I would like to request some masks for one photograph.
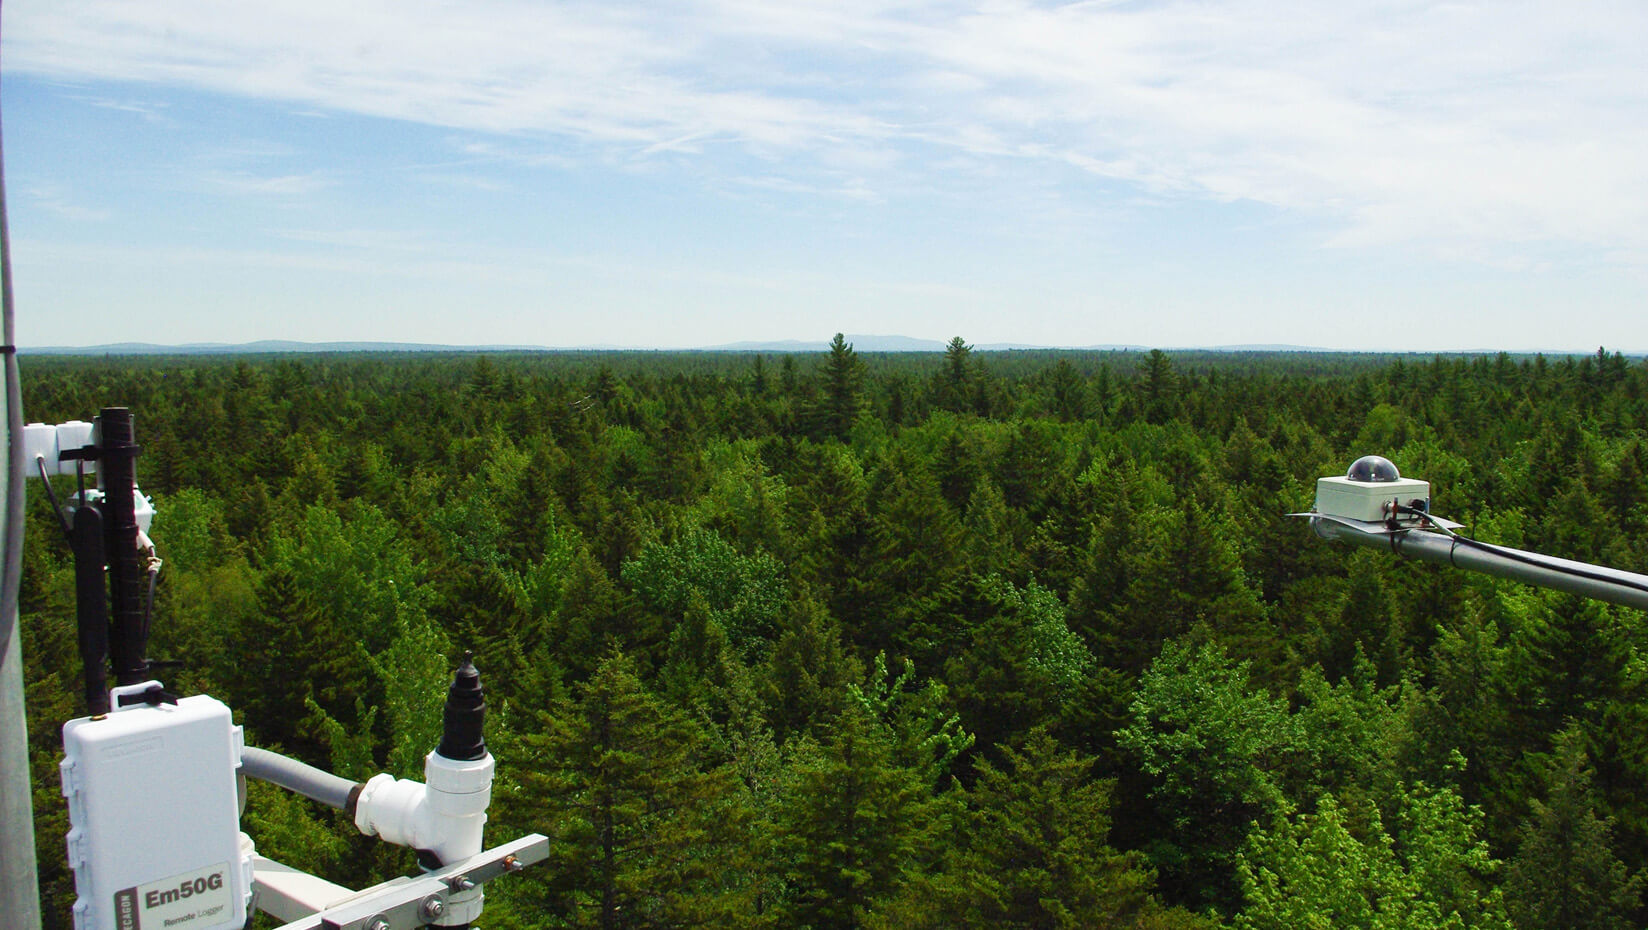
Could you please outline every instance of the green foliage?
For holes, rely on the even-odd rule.
[[[671,615],[681,615],[695,598],[703,600],[710,621],[720,626],[737,646],[747,650],[770,642],[778,628],[787,595],[782,566],[765,552],[745,557],[712,530],[689,530],[672,543],[653,543],[643,549],[639,557],[624,564],[622,576],[649,606]]]
[[[1093,760],[1063,749],[1044,729],[1037,728],[1020,749],[1002,745],[1004,769],[980,760],[974,787],[965,794],[965,808],[955,816],[952,859],[929,880],[908,883],[902,896],[870,922],[871,927],[995,927],[1028,928],[1145,927],[1166,916],[1150,893],[1153,877],[1138,853],[1121,853],[1108,844],[1112,783],[1089,777]]]
[[[552,926],[616,928],[726,925],[727,916],[739,909],[741,881],[728,867],[745,813],[737,802],[737,778],[732,769],[715,763],[700,728],[647,693],[632,662],[618,652],[608,655],[574,700],[559,702],[538,719],[542,729],[521,739],[525,757],[516,762],[519,788],[508,801],[505,815],[514,827],[544,831],[551,839],[551,859],[534,879],[545,887],[544,914]]]
[[[899,763],[917,772],[929,783],[935,783],[954,760],[973,745],[974,737],[961,727],[958,714],[947,713],[945,685],[933,679],[917,688],[914,664],[906,660],[896,679],[889,676],[885,654],[877,654],[867,680],[862,686],[856,683],[847,685],[848,707],[856,706],[888,730],[895,742],[895,753]]]
[[[1133,723],[1117,734],[1121,747],[1137,756],[1139,767],[1151,780],[1151,795],[1158,800],[1166,831],[1152,847],[1151,856],[1166,881],[1197,905],[1230,905],[1236,897],[1231,867],[1252,823],[1268,821],[1287,807],[1279,770],[1299,749],[1301,738],[1297,721],[1290,715],[1287,702],[1249,685],[1249,663],[1232,661],[1218,645],[1170,642],[1141,679],[1131,710]]]
[[[842,643],[838,625],[815,600],[805,599],[790,603],[783,630],[767,658],[760,684],[768,718],[782,735],[798,734],[812,729],[841,712],[848,698],[848,688],[863,678],[862,666],[848,654]]]
[[[1498,890],[1485,884],[1498,865],[1477,835],[1481,815],[1466,808],[1450,789],[1431,790],[1422,784],[1402,793],[1397,828],[1387,833],[1376,808],[1358,818],[1328,795],[1319,799],[1314,813],[1291,813],[1278,819],[1271,828],[1254,833],[1236,865],[1247,903],[1234,922],[1238,930],[1296,930],[1300,928],[1367,928],[1371,930],[1425,930],[1429,928],[1510,928]]]
[[[1029,672],[1046,682],[1053,692],[1061,697],[1070,697],[1085,678],[1094,671],[1095,660],[1081,639],[1072,633],[1066,623],[1064,607],[1053,592],[1033,582],[1021,591],[995,574],[985,580],[984,595],[1009,613],[1015,614],[1018,624],[1023,628],[1026,641],[1026,662]]]
[[[1300,751],[1292,777],[1294,797],[1329,791],[1339,797],[1375,799],[1391,796],[1416,752],[1419,738],[1415,728],[1424,708],[1421,694],[1408,681],[1380,688],[1374,663],[1358,652],[1351,672],[1336,684],[1328,681],[1318,666],[1305,670],[1300,677],[1294,714]]]
[[[821,741],[799,743],[779,813],[775,850],[789,894],[777,907],[777,924],[821,929],[858,927],[872,910],[890,901],[907,881],[930,870],[937,858],[944,800],[933,795],[930,774],[904,760],[911,747],[864,701],[852,701],[824,731]]]
[[[867,405],[864,393],[864,364],[858,357],[850,343],[846,343],[842,334],[837,333],[830,346],[830,353],[820,371],[820,398],[813,414],[818,434],[824,437],[845,438]]]
[[[1371,451],[1434,483],[1437,508],[1485,540],[1636,568],[1648,563],[1648,364],[1605,352],[1579,358],[979,350],[958,337],[941,353],[860,354],[841,336],[816,352],[337,355],[20,360],[30,420],[63,421],[121,402],[139,412],[142,482],[160,506],[153,533],[163,559],[150,655],[189,661],[163,672],[171,688],[223,697],[252,741],[352,774],[413,774],[432,737],[451,660],[471,648],[488,683],[489,740],[502,765],[491,838],[541,828],[559,838],[561,861],[489,887],[486,923],[503,926],[981,926],[1444,925],[1623,926],[1648,924],[1637,880],[1648,861],[1648,683],[1637,613],[1324,544],[1283,514],[1309,507],[1314,480]],[[20,602],[47,909],[65,924],[72,886],[61,860],[56,729],[79,702],[69,556],[42,495],[33,496]],[[264,849],[338,880],[370,885],[411,864],[407,856],[357,838],[335,815],[255,785],[245,823]]]
[[[1546,927],[1562,927],[1577,930],[1623,930],[1634,925],[1630,917],[1640,905],[1643,887],[1643,874],[1629,874],[1613,848],[1613,820],[1596,816],[1597,798],[1592,790],[1592,772],[1578,730],[1570,729],[1560,733],[1543,777],[1548,788],[1544,799],[1531,800],[1530,816],[1521,833],[1518,849],[1507,870],[1505,892],[1513,922],[1521,930]]]

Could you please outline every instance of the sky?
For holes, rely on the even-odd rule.
[[[1643,1],[1207,0],[1128,2],[678,0],[663,5],[604,0],[7,0],[0,16],[0,112],[20,345],[378,340],[459,345],[699,347],[751,340],[828,340],[836,332],[1060,346],[1284,344],[1354,350],[1648,351],[1648,11]]]

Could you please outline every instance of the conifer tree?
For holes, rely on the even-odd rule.
[[[1146,358],[1141,382],[1137,388],[1144,417],[1150,423],[1165,423],[1178,414],[1181,408],[1180,379],[1167,355],[1158,349],[1153,349]]]
[[[1090,401],[1086,383],[1069,360],[1060,358],[1049,375],[1049,387],[1051,412],[1062,422],[1069,423],[1084,420],[1088,415]]]
[[[861,591],[868,622],[863,643],[876,650],[892,647],[907,655],[924,657],[961,633],[953,615],[964,569],[961,520],[939,492],[937,484],[925,470],[894,467],[877,515],[872,519],[867,583]]]
[[[1544,778],[1548,786],[1544,800],[1531,800],[1531,815],[1522,831],[1518,850],[1507,871],[1505,887],[1511,916],[1519,930],[1560,927],[1572,930],[1624,930],[1635,925],[1630,918],[1641,903],[1643,879],[1640,873],[1632,876],[1614,852],[1612,818],[1598,818],[1595,807],[1598,800],[1590,787],[1593,776],[1579,731],[1571,727],[1558,735]]]
[[[815,599],[804,595],[792,602],[783,621],[784,627],[767,658],[760,687],[766,708],[767,718],[780,736],[800,735],[822,725],[841,711],[847,698],[847,685],[863,677],[863,667],[848,654],[842,643],[839,625]]]
[[[606,929],[731,926],[744,909],[740,876],[727,869],[744,815],[737,803],[737,779],[731,769],[716,764],[698,727],[647,693],[632,662],[620,652],[609,653],[573,700],[561,702],[540,717],[541,731],[523,736],[522,745],[532,756],[519,762],[520,793],[509,805],[508,816],[514,825],[543,831],[551,837],[550,859],[536,875],[548,891],[547,915],[569,927]]]
[[[859,416],[867,407],[864,386],[865,371],[863,361],[859,359],[851,344],[846,342],[842,334],[837,332],[829,348],[829,353],[819,373],[821,393],[814,416],[817,434],[824,437],[844,439]]]
[[[965,926],[1016,927],[1125,927],[1153,904],[1150,894],[1154,876],[1139,855],[1120,853],[1108,845],[1110,783],[1091,778],[1092,759],[1082,759],[1061,747],[1040,727],[1029,735],[1022,748],[1000,747],[1007,767],[999,769],[986,761],[979,762],[976,783],[968,793],[967,840],[961,869],[968,887]]]
[[[856,930],[873,909],[888,902],[910,876],[928,870],[936,859],[941,818],[931,785],[920,772],[897,761],[895,739],[889,728],[861,703],[850,702],[817,743],[808,742],[801,746],[778,818],[777,851],[791,895],[777,910],[779,925],[824,930]]]
[[[972,348],[958,335],[946,345],[944,363],[935,385],[936,405],[945,409],[959,413],[972,410],[973,400],[972,387],[975,373],[971,356]]]

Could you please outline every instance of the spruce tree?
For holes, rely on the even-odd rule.
[[[1004,768],[980,761],[974,786],[968,793],[967,838],[963,866],[967,891],[966,925],[1023,928],[1084,927],[1126,927],[1154,904],[1150,894],[1154,876],[1139,854],[1118,852],[1108,844],[1111,783],[1091,778],[1092,761],[1062,748],[1043,728],[1032,731],[1020,749],[1003,746]]]
[[[1579,730],[1571,728],[1559,734],[1545,776],[1548,787],[1544,800],[1530,800],[1531,814],[1523,830],[1518,850],[1508,869],[1505,886],[1511,917],[1519,930],[1561,927],[1570,930],[1623,930],[1636,925],[1629,919],[1641,902],[1643,876],[1630,874],[1613,850],[1613,819],[1596,816],[1597,799],[1591,787],[1593,775]]]
[[[868,407],[864,391],[865,368],[851,344],[846,342],[842,334],[837,333],[830,345],[829,353],[819,373],[821,393],[814,415],[815,432],[822,437],[845,439],[853,424]]]
[[[737,777],[730,768],[716,763],[699,728],[678,711],[659,702],[643,686],[631,661],[620,652],[609,653],[573,701],[560,702],[539,720],[544,729],[521,739],[531,759],[521,760],[520,790],[508,808],[513,825],[540,830],[551,837],[550,859],[537,874],[546,885],[546,905],[566,927],[606,929],[729,926],[744,909],[740,892],[745,878],[728,868],[744,815],[737,802]]]
[[[821,743],[808,743],[800,750],[778,818],[777,849],[791,897],[778,908],[779,925],[814,930],[856,930],[873,908],[889,901],[911,875],[925,872],[936,858],[941,819],[930,785],[919,771],[896,761],[894,734],[862,704],[852,701],[828,728]]]

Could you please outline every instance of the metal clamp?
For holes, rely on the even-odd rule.
[[[448,912],[448,900],[457,888],[469,889],[548,858],[548,839],[540,834],[531,834],[431,872],[416,876],[398,878],[364,890],[314,913],[282,925],[278,930],[413,930],[436,921]]]

